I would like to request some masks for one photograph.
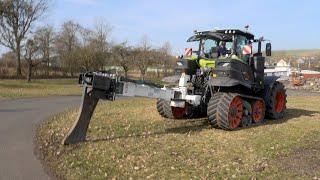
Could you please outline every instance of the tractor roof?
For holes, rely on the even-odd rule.
[[[241,35],[251,40],[254,39],[254,35],[249,32],[240,30],[238,29],[218,29],[220,30],[207,31],[195,32],[196,34],[188,39],[188,42],[200,40],[198,39],[203,38],[211,38],[223,41],[232,41],[232,35]]]

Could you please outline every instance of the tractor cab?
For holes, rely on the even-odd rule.
[[[221,29],[219,30],[195,32],[195,34],[188,39],[187,42],[193,43],[193,49],[189,48],[188,54],[186,52],[182,59],[178,60],[178,65],[184,65],[179,67],[184,69],[187,74],[192,75],[199,69],[203,69],[208,68],[212,69],[214,79],[212,81],[212,86],[230,86],[241,85],[247,88],[252,89],[252,88],[259,89],[263,88],[264,80],[264,65],[265,59],[262,55],[261,45],[264,40],[263,38],[255,39],[254,35],[249,32],[236,29]],[[266,43],[266,55],[271,56],[271,43]],[[257,52],[253,54],[253,46],[257,47]]]
[[[252,47],[252,42],[254,42],[254,37],[251,33],[239,30],[225,29],[224,30],[204,31],[201,32],[195,31],[195,35],[191,36],[186,42],[196,43],[197,45],[196,50],[192,51],[192,54],[185,55],[187,59],[209,60],[213,60],[230,58],[239,60],[245,63],[249,62],[248,61],[248,55],[252,53],[252,49],[247,47]]]

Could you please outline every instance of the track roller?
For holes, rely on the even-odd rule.
[[[263,122],[265,115],[265,105],[264,101],[259,99],[260,100],[257,100],[253,101],[251,107],[252,105],[252,119],[254,123],[259,123]]]

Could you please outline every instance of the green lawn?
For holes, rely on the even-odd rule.
[[[61,95],[80,95],[81,93],[81,89],[77,84],[77,80],[75,79],[43,79],[41,80],[34,80],[30,83],[27,83],[26,80],[0,80],[0,99],[6,99],[30,97],[56,96]]]
[[[154,100],[140,98],[136,99],[124,99],[113,102],[103,102],[98,105],[88,131],[87,142],[69,146],[62,146],[61,141],[73,123],[77,115],[77,110],[63,113],[54,117],[40,126],[37,133],[37,143],[41,158],[45,161],[48,167],[55,176],[62,179],[127,179],[131,178],[136,179],[201,179],[226,178],[249,179],[253,178],[264,179],[288,179],[297,178],[308,179],[320,176],[320,152],[313,149],[320,148],[320,97],[290,97],[288,101],[288,108],[285,119],[276,121],[269,121],[262,125],[235,131],[226,131],[212,128],[207,123],[206,119],[197,119],[185,121],[179,120],[175,121],[165,120],[157,114]]]

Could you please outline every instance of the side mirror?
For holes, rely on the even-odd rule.
[[[266,56],[271,56],[272,54],[272,47],[271,43],[266,43]]]

